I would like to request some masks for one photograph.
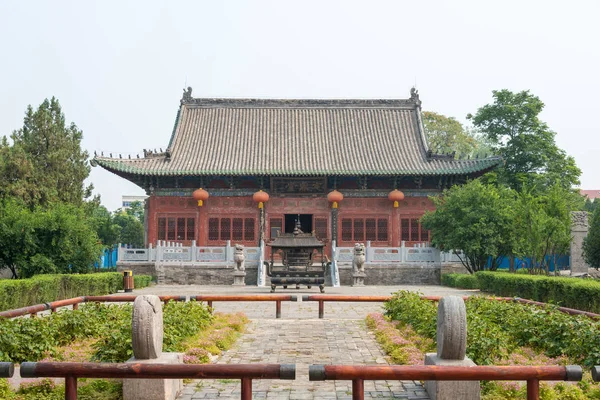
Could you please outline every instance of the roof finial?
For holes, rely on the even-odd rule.
[[[183,95],[181,100],[181,104],[185,104],[188,103],[193,102],[192,91],[192,87],[188,86],[187,89],[183,89]]]
[[[410,91],[410,100],[420,106],[421,102],[419,96],[418,90],[413,86]]]

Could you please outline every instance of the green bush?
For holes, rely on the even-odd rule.
[[[481,290],[498,296],[517,297],[548,303],[552,303],[562,306],[596,313],[600,313],[600,282],[593,280],[588,280],[572,278],[534,275],[528,275],[494,272],[478,272],[476,276]]]
[[[479,289],[479,283],[477,278],[475,275],[467,274],[460,274],[454,273],[452,274],[443,274],[441,278],[441,283],[446,286],[465,289]]]
[[[570,308],[596,313],[600,313],[600,281],[561,277],[538,275],[527,275],[520,273],[494,272],[478,272],[474,275],[458,274],[442,274],[442,284],[447,286],[468,289],[478,288],[493,295],[505,297],[518,297],[546,303],[551,303]]]
[[[29,279],[7,280],[0,280],[0,311],[13,309],[65,299],[81,296],[104,295],[117,292],[123,288],[123,277],[121,273],[113,272],[109,273],[79,274],[45,275],[40,275]],[[153,278],[149,276],[139,275],[134,277],[134,284],[136,288],[147,287]]]
[[[485,365],[508,359],[511,353],[519,346],[527,346],[544,353],[550,357],[566,356],[576,364],[588,367],[600,364],[600,322],[581,315],[573,316],[560,312],[553,306],[543,308],[524,304],[486,299],[482,297],[473,296],[466,303],[468,329],[467,344],[467,354],[478,364]],[[394,294],[393,299],[385,303],[386,315],[402,323],[411,325],[416,332],[428,338],[436,340],[437,315],[435,302],[420,299],[419,294],[401,291]]]

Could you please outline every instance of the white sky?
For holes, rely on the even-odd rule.
[[[281,1],[23,1],[1,0],[0,5],[0,136],[20,127],[27,104],[38,106],[46,97],[57,96],[69,122],[74,121],[84,132],[83,146],[93,155],[94,150],[117,154],[141,154],[142,148],[165,148],[170,137],[183,87],[191,84],[194,97],[355,98],[408,98],[410,87],[416,84],[425,109],[462,119],[490,101],[492,89],[530,90],[547,104],[542,117],[557,134],[556,143],[574,157],[583,171],[581,188],[600,189],[600,130],[596,122],[600,111],[600,1],[492,1],[470,0],[438,1]],[[112,210],[120,206],[121,195],[144,194],[140,188],[96,166],[90,177],[105,206]]]

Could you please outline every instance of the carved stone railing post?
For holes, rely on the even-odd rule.
[[[588,266],[583,257],[583,241],[587,235],[589,226],[588,223],[588,213],[585,211],[576,211],[571,213],[571,222],[572,220],[571,231],[572,239],[570,249],[571,256],[570,263],[571,275],[577,274],[588,273]]]
[[[428,353],[425,357],[425,365],[460,366],[472,366],[477,365],[466,356],[467,330],[466,308],[463,299],[457,296],[446,296],[439,300],[437,319],[437,353]],[[425,387],[432,400],[480,400],[480,381],[425,381]]]
[[[132,317],[132,335],[133,357],[126,363],[139,364],[143,363],[156,364],[183,364],[183,353],[162,353],[163,335],[163,320],[162,303],[157,295],[138,295],[134,301]],[[183,388],[183,381],[179,379],[123,379],[123,400],[174,400]]]

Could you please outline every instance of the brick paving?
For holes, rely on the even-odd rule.
[[[366,329],[364,319],[369,312],[382,312],[381,303],[325,303],[325,319],[317,319],[317,302],[282,303],[282,319],[274,319],[275,309],[274,303],[214,302],[215,311],[230,312],[244,311],[251,320],[247,330],[230,350],[226,351],[215,362],[220,364],[253,363],[267,363],[296,364],[296,380],[253,380],[253,399],[351,399],[351,381],[309,382],[308,377],[308,366],[312,364],[343,364],[384,365],[388,364],[384,353],[376,342],[373,334]],[[239,399],[241,390],[239,380],[198,380],[188,384],[177,399],[182,400],[209,399]],[[388,398],[418,400],[429,399],[422,385],[414,381],[364,381],[365,398]],[[197,294],[238,293],[261,294],[268,289],[252,287],[241,288],[221,287],[161,286],[136,291],[136,293],[170,294],[177,293],[182,295]],[[428,295],[442,295],[446,294],[467,295],[473,293],[435,286],[409,287],[326,288],[328,293],[365,295],[388,294],[400,289],[418,290]],[[316,294],[315,290],[302,290],[283,290],[277,292],[296,294]]]

